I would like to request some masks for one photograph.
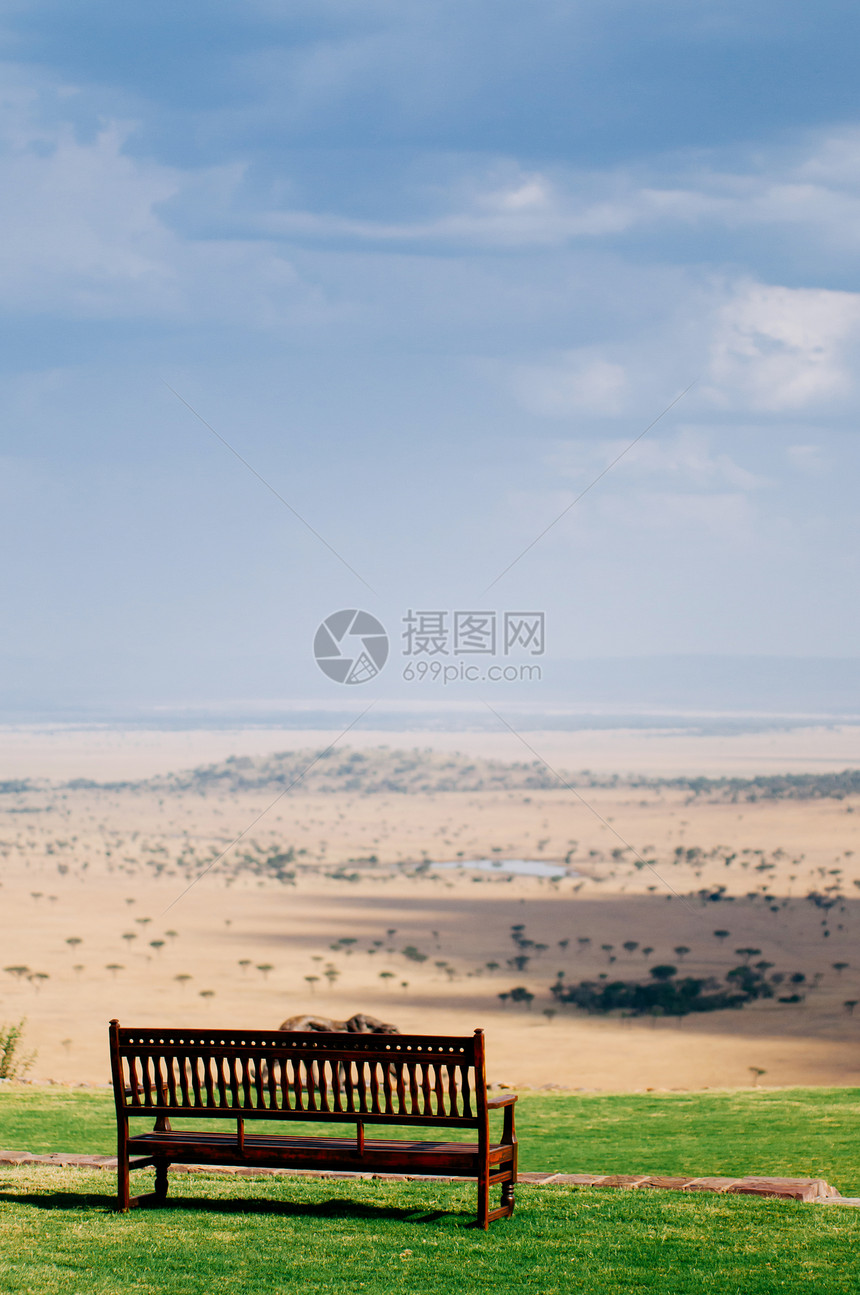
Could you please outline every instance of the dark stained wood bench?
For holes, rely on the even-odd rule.
[[[478,1225],[486,1229],[491,1221],[513,1215],[517,1162],[513,1093],[487,1099],[483,1032],[477,1029],[472,1037],[448,1037],[230,1030],[126,1028],[114,1019],[110,1025],[110,1051],[118,1130],[118,1207],[124,1211],[135,1205],[165,1202],[170,1164],[225,1165],[476,1178],[478,1193]],[[257,1121],[355,1124],[355,1137],[257,1132]],[[173,1130],[170,1121],[175,1118],[235,1120],[235,1131]],[[144,1196],[130,1197],[130,1169],[155,1166],[155,1191]],[[416,1126],[422,1139],[405,1141],[366,1136],[366,1125],[383,1133],[385,1125]],[[474,1129],[477,1141],[455,1142],[425,1139],[431,1129]],[[489,1112],[504,1109],[502,1141],[490,1142]],[[139,1117],[154,1119],[153,1131],[135,1132],[129,1124]],[[490,1188],[501,1186],[500,1207],[490,1209]]]

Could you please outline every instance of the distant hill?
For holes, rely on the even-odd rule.
[[[111,789],[133,789],[160,792],[232,792],[286,788],[295,783],[302,791],[315,793],[404,794],[468,791],[547,789],[559,786],[558,780],[540,761],[512,763],[467,757],[459,754],[446,755],[430,750],[402,750],[382,748],[366,752],[349,749],[326,751],[301,750],[278,753],[267,757],[229,757],[226,761],[132,783],[100,784]],[[79,780],[68,787],[96,786]]]
[[[566,783],[579,788],[600,787],[686,790],[692,799],[740,801],[837,798],[860,794],[860,769],[834,773],[767,775],[752,777],[633,778],[560,770],[557,775],[539,761],[510,763],[424,749],[380,748],[363,751],[348,748],[318,751],[305,749],[256,758],[232,756],[225,761],[135,782],[98,783],[79,779],[62,785],[68,790],[92,788],[144,791],[164,794],[187,792],[228,794],[246,791],[287,789],[291,786],[308,793],[352,793],[364,795],[546,790],[563,788]],[[35,784],[14,783],[0,784],[0,793],[35,789]]]
[[[860,794],[860,770],[849,769],[839,772],[809,774],[761,775],[749,778],[725,777],[716,778],[698,777],[661,780],[652,784],[689,790],[693,796],[705,799],[753,802],[757,800],[803,800],[827,798],[840,800],[850,795]]]

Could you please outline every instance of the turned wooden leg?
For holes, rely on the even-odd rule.
[[[507,1210],[510,1217],[514,1211],[514,1184],[511,1180],[502,1184],[501,1191],[501,1206]]]
[[[159,1159],[156,1164],[155,1169],[155,1186],[154,1193],[157,1203],[161,1204],[166,1200],[168,1191],[168,1162],[163,1159]]]

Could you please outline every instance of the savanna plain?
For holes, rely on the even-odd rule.
[[[276,1027],[287,1016],[310,1013],[341,1019],[365,1011],[410,1032],[459,1033],[487,1030],[489,1081],[518,1087],[599,1090],[853,1084],[857,1082],[860,987],[860,778],[843,761],[857,730],[806,730],[726,743],[744,759],[720,765],[706,737],[615,734],[591,749],[579,734],[552,735],[551,769],[521,749],[499,758],[488,735],[398,734],[337,748],[311,764],[326,744],[322,734],[273,750],[271,738],[242,734],[245,753],[176,766],[177,746],[156,736],[138,761],[134,735],[113,734],[110,758],[86,735],[57,762],[49,733],[19,749],[18,774],[0,783],[3,936],[0,1021],[27,1020],[26,1045],[37,1050],[32,1076],[64,1082],[107,1083],[107,1020],[140,1025]],[[674,1010],[682,998],[611,997],[609,985],[679,986],[696,982],[715,1010]],[[509,871],[512,859],[540,865],[534,874]],[[205,733],[188,751],[206,750]]]

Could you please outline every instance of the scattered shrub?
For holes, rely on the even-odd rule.
[[[16,1025],[0,1026],[0,1079],[21,1079],[31,1067],[36,1057],[35,1051],[23,1056],[20,1051],[25,1023],[24,1019]]]

